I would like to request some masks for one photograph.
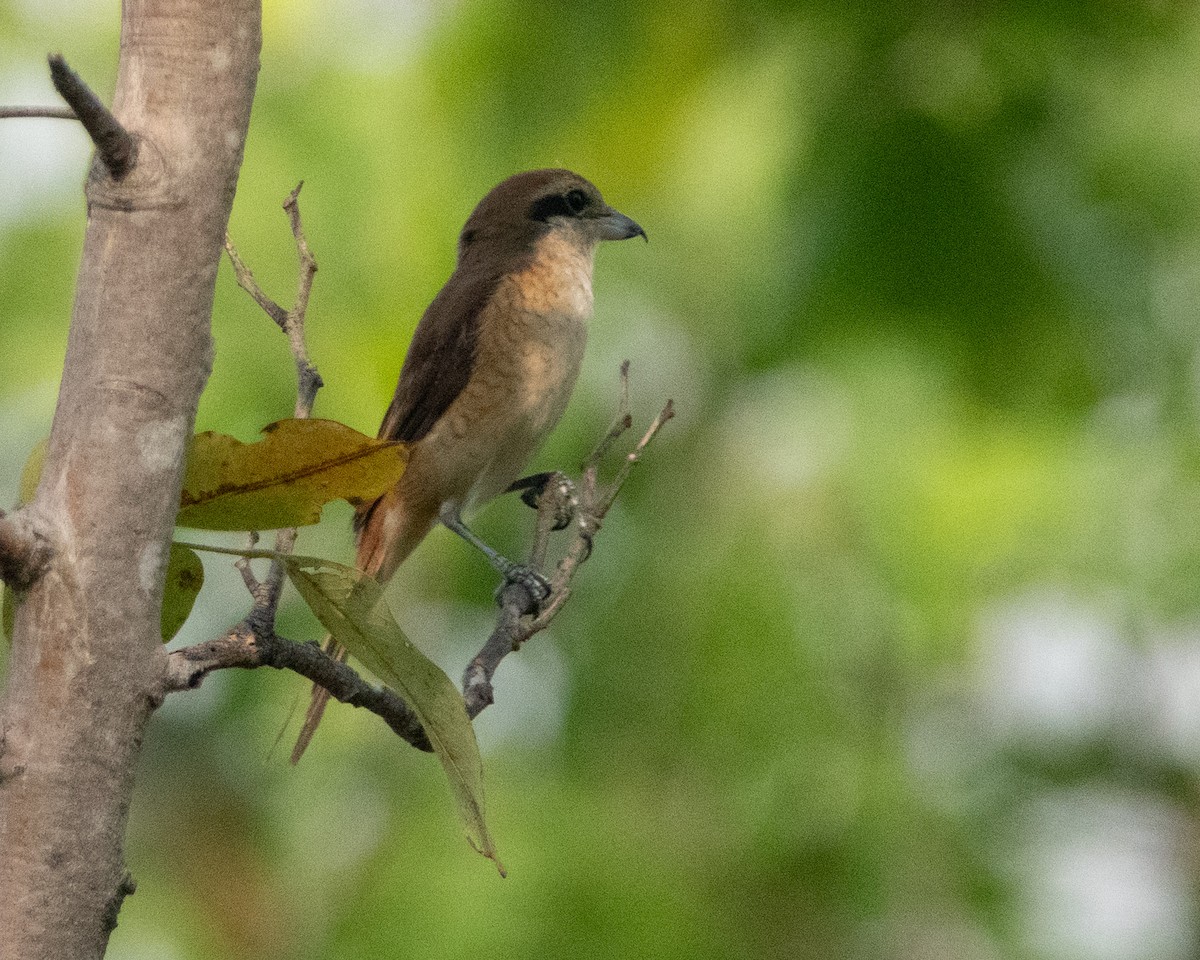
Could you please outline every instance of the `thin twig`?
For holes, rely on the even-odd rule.
[[[137,148],[136,139],[129,133],[89,87],[69,66],[60,54],[51,54],[48,59],[53,85],[79,119],[95,145],[99,156],[114,180],[121,180],[132,168],[136,160]]]
[[[235,562],[234,566],[239,572],[248,591],[257,603],[259,599],[263,587],[256,577],[250,565],[250,557],[242,556]],[[259,533],[251,531],[248,535],[247,550],[253,550],[258,545]]]
[[[599,516],[603,517],[608,511],[632,470],[640,461],[641,456],[647,446],[667,422],[675,416],[673,401],[669,399],[663,409],[651,424],[634,449],[626,457],[621,469],[610,485],[606,498],[603,502]]]
[[[549,535],[567,497],[575,508],[575,535],[550,580],[551,592],[540,606],[524,584],[508,582],[500,593],[500,612],[491,635],[463,674],[463,693],[468,715],[473,718],[494,701],[492,678],[502,659],[550,624],[571,596],[571,582],[580,567],[590,556],[594,539],[606,514],[646,448],[675,412],[670,399],[625,460],[613,481],[605,488],[601,488],[598,479],[600,462],[612,446],[633,424],[628,408],[628,380],[629,364],[626,360],[621,367],[621,389],[617,414],[611,427],[582,466],[583,474],[578,494],[571,486],[560,481],[546,484],[538,501],[538,522],[529,560],[530,569],[541,572],[545,559]]]
[[[298,204],[298,198],[304,182],[300,181],[289,195],[283,206],[288,215],[300,263],[300,271],[298,277],[296,299],[291,313],[300,319],[301,325],[306,314],[314,276],[318,269],[318,265],[310,250],[303,230],[301,216]],[[302,344],[299,352],[303,352]]]
[[[240,256],[228,235],[226,235],[224,245],[234,270],[238,285],[249,294],[261,308],[281,329],[286,331],[288,312],[265,294]]]
[[[66,108],[30,106],[15,106],[13,107],[0,107],[0,119],[39,118],[77,120],[77,115],[73,110]]]
[[[632,418],[629,408],[629,376],[630,360],[624,360],[620,368],[620,395],[617,413],[607,433],[593,450],[586,461],[581,465],[581,469],[586,471],[589,465],[598,465],[616,440],[632,427]]]
[[[297,198],[303,185],[302,180],[290,193],[283,206],[288,216],[300,263],[295,304],[288,311],[264,293],[227,234],[225,244],[238,283],[287,336],[297,371],[297,396],[293,414],[296,419],[310,418],[317,392],[324,383],[308,355],[305,334],[306,313],[317,266],[303,231]],[[253,615],[263,619],[273,628],[275,617],[285,578],[285,570],[280,562],[273,560],[265,580],[252,586],[248,566],[242,569],[242,576],[255,601]],[[276,553],[287,554],[293,550],[297,534],[294,528],[277,532],[274,549]]]
[[[303,228],[297,199],[304,183],[300,181],[283,204],[288,215],[299,258],[300,269],[298,275],[296,299],[285,320],[284,331],[288,335],[297,369],[298,389],[295,417],[304,419],[310,415],[316,394],[323,384],[319,374],[308,358],[304,328],[304,324],[314,277],[319,267],[310,250]]]

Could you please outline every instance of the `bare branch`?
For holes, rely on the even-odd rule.
[[[307,419],[311,414],[316,395],[323,382],[308,356],[304,326],[313,280],[318,268],[303,232],[298,202],[298,197],[303,185],[302,180],[290,193],[282,206],[288,215],[300,262],[296,300],[292,309],[286,310],[265,294],[242,259],[229,237],[225,237],[225,247],[234,269],[237,282],[287,335],[297,372],[297,398],[293,414],[296,419]],[[239,570],[254,600],[252,615],[262,620],[272,629],[285,577],[284,567],[277,561],[272,561],[267,577],[261,584],[254,578],[247,563],[239,561]],[[276,553],[289,554],[294,547],[297,534],[295,528],[277,532],[274,549]],[[252,534],[252,545],[257,542],[257,534]]]
[[[25,590],[32,586],[43,573],[51,558],[53,552],[47,537],[31,523],[27,513],[22,510],[10,515],[0,511],[0,579],[15,589]]]
[[[632,427],[632,417],[629,410],[629,376],[630,360],[624,360],[620,368],[620,396],[617,413],[609,430],[593,450],[586,461],[580,466],[585,472],[589,465],[598,465],[616,440]]]
[[[298,279],[296,300],[291,314],[297,318],[302,326],[307,309],[314,276],[318,269],[318,265],[310,250],[303,229],[298,202],[298,198],[304,182],[300,181],[289,195],[283,206],[288,215],[301,267]]]
[[[0,119],[40,118],[78,120],[77,116],[73,110],[65,108],[29,106],[15,106],[13,107],[0,107]]]
[[[233,564],[239,572],[248,591],[257,603],[260,599],[260,595],[263,589],[262,585],[255,576],[250,565],[250,558],[243,556]],[[248,536],[247,550],[252,550],[256,548],[259,541],[259,533],[251,531]]]
[[[136,140],[122,125],[86,84],[67,64],[61,54],[52,54],[48,58],[52,81],[57,91],[69,105],[91,138],[101,159],[115,180],[121,180],[132,168],[136,160],[137,148]]]
[[[254,278],[252,273],[243,261],[228,235],[226,235],[224,245],[235,272],[235,277],[240,287],[247,292],[271,319],[282,329],[286,330],[288,312],[265,294]]]
[[[491,680],[498,665],[507,654],[518,648],[522,618],[537,612],[539,603],[526,585],[517,581],[509,581],[502,587],[499,598],[500,611],[494,629],[483,647],[466,668],[463,678],[463,697],[468,716],[473,719],[495,700]],[[537,524],[528,566],[540,572],[544,565],[550,534],[567,498],[574,500],[574,488],[560,473],[545,485],[538,501]],[[546,603],[552,603],[556,598],[553,591]]]
[[[632,470],[640,461],[641,455],[647,446],[666,423],[675,416],[673,401],[669,399],[663,409],[651,424],[633,451],[627,455],[624,464],[609,488],[607,498],[604,502],[599,516],[603,517],[611,506]]]
[[[614,500],[647,446],[675,412],[670,399],[646,431],[607,488],[600,488],[598,477],[601,460],[614,444],[632,425],[628,396],[629,361],[623,363],[620,370],[621,388],[617,414],[610,428],[583,465],[583,477],[578,494],[562,474],[545,485],[538,501],[538,521],[528,566],[540,573],[544,565],[549,535],[563,510],[574,507],[576,533],[550,579],[551,592],[540,608],[529,590],[520,583],[508,582],[500,593],[500,612],[491,636],[463,673],[463,695],[468,714],[472,719],[495,700],[491,679],[503,658],[550,624],[571,595],[571,580],[591,554],[594,538]]]
[[[211,671],[222,669],[268,667],[295,672],[324,687],[335,698],[356,707],[361,707],[381,717],[394,732],[417,749],[430,752],[432,748],[414,711],[393,691],[385,687],[376,687],[345,664],[326,655],[315,642],[300,643],[277,636],[270,625],[253,613],[224,636],[172,652],[169,658],[166,693],[197,688]]]
[[[300,263],[296,299],[285,320],[284,331],[288,335],[297,369],[298,393],[295,416],[300,419],[309,416],[317,392],[323,384],[317,371],[308,358],[304,326],[313,281],[318,268],[317,262],[312,255],[303,230],[298,202],[298,196],[304,184],[300,180],[283,205],[288,215]]]

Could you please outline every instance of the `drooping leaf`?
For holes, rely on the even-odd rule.
[[[194,436],[184,481],[178,525],[213,530],[265,530],[307,525],[319,521],[323,505],[338,498],[355,503],[373,500],[394,485],[402,474],[407,460],[407,448],[402,444],[371,438],[333,420],[282,420],[263,429],[264,439],[248,445],[226,435],[209,432]]]
[[[204,567],[198,555],[189,548],[176,543],[171,543],[165,581],[161,620],[162,639],[164,644],[173,638],[187,619],[204,582]]]
[[[486,825],[482,763],[472,725],[466,713],[462,698],[446,674],[415,647],[396,624],[382,598],[382,588],[375,580],[352,568],[309,557],[289,557],[284,560],[290,579],[326,629],[370,670],[401,695],[416,712],[449,779],[469,841],[476,850],[495,861],[502,875],[504,871]]]

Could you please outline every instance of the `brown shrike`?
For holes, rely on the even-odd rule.
[[[411,342],[392,402],[379,429],[379,437],[409,443],[409,465],[396,487],[356,512],[357,567],[385,582],[439,521],[483,551],[503,577],[523,581],[543,600],[547,587],[542,577],[494,552],[465,526],[461,516],[511,488],[563,413],[580,369],[593,303],[592,280],[594,253],[599,242],[647,235],[637,223],[606,204],[594,184],[568,170],[550,169],[516,174],[492,189],[475,208],[460,235],[455,271],[424,313]],[[298,761],[317,727],[330,694],[314,685],[311,703],[291,759]],[[344,660],[345,651],[330,639],[326,651]]]

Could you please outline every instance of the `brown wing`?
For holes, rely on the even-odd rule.
[[[474,364],[480,315],[499,282],[500,274],[472,270],[473,277],[457,270],[428,307],[416,329],[402,368],[394,396],[377,433],[380,438],[413,443],[425,437],[467,384]],[[356,512],[353,529],[360,533],[378,501],[361,506]]]

